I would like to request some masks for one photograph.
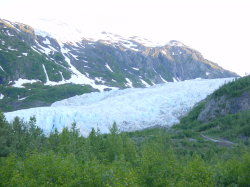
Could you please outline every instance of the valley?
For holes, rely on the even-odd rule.
[[[250,186],[250,76],[240,77],[235,73],[227,70],[207,59],[198,51],[177,40],[172,40],[162,45],[136,36],[126,37],[108,32],[102,32],[92,37],[86,36],[84,31],[69,24],[54,22],[43,30],[21,23],[0,18],[0,186],[87,186],[91,187],[110,186],[175,186],[179,187],[188,186]]]
[[[8,123],[1,114],[0,121],[1,146],[0,153],[0,185],[7,186],[20,186],[42,186],[46,185],[61,186],[144,186],[226,186],[234,185],[246,186],[250,184],[249,178],[250,154],[249,146],[250,142],[250,108],[239,107],[243,110],[232,113],[219,113],[212,120],[209,116],[203,121],[199,121],[199,115],[210,106],[210,102],[214,99],[221,102],[218,98],[223,97],[228,98],[222,102],[230,102],[244,95],[244,99],[250,99],[250,76],[234,80],[222,86],[199,103],[175,125],[170,128],[163,127],[153,128],[130,132],[121,132],[115,122],[109,129],[109,133],[101,134],[99,129],[92,129],[87,138],[80,135],[80,129],[76,128],[76,122],[69,127],[64,127],[60,133],[55,127],[49,134],[44,132],[41,128],[37,127],[35,118],[31,118],[29,122],[24,122],[17,118],[12,123]],[[69,99],[57,104],[75,105]],[[220,105],[222,109],[228,106]]]

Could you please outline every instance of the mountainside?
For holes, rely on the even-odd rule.
[[[236,114],[243,111],[250,110],[250,76],[247,76],[236,80],[224,86],[220,89],[214,92],[207,100],[203,110],[201,112],[198,117],[198,120],[203,121],[209,121],[219,116],[224,116],[228,114]]]
[[[48,132],[50,132],[54,127],[60,130],[64,127],[69,126],[75,121],[83,136],[87,136],[92,128],[99,128],[101,133],[108,133],[111,125],[116,122],[120,130],[125,131],[133,131],[155,126],[170,126],[178,122],[180,117],[190,110],[190,108],[210,94],[216,89],[227,82],[232,81],[232,77],[225,79],[197,80],[191,80],[173,83],[169,83],[158,85],[148,88],[133,88],[121,90],[114,90],[107,92],[85,94],[80,96],[77,96],[53,103],[51,107],[41,107],[28,109],[5,113],[6,119],[11,122],[16,116],[24,119],[24,121],[29,121],[30,117],[35,116],[36,120],[38,126]]]
[[[0,103],[4,102],[12,106],[8,111],[28,107],[24,100],[18,100],[21,98],[27,98],[32,95],[24,84],[32,83],[31,89],[36,89],[37,85],[62,85],[70,83],[84,85],[88,85],[100,91],[120,88],[141,87],[146,87],[160,83],[178,81],[190,79],[201,78],[210,79],[215,78],[236,77],[236,74],[223,69],[216,64],[207,60],[197,51],[179,42],[174,40],[163,46],[159,46],[151,44],[147,40],[136,37],[130,37],[126,38],[108,33],[102,32],[98,38],[92,39],[83,37],[78,40],[70,41],[62,41],[44,32],[42,32],[22,23],[15,23],[5,20],[0,19],[0,83],[4,88],[8,90],[12,87],[26,88],[25,92],[18,90],[17,97],[12,97],[6,90],[4,94],[0,92],[4,96],[0,101]],[[46,102],[41,98],[37,98],[34,102],[42,104],[39,106],[48,106],[52,102]],[[0,109],[6,111],[6,107],[1,107]],[[19,104],[11,102],[14,101]]]
[[[249,145],[250,137],[250,76],[237,79],[223,86],[212,94],[207,97],[204,101],[200,102],[197,106],[193,108],[189,114],[182,119],[180,124],[176,125],[176,129],[182,129],[199,134],[199,135],[204,134],[223,139],[227,139],[235,141],[242,141]]]

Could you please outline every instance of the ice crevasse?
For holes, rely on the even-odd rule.
[[[37,121],[37,125],[42,128],[45,132],[50,132],[52,128],[56,128],[60,131],[64,127],[70,127],[73,122],[76,122],[78,128],[83,136],[87,136],[92,128],[99,128],[102,133],[108,133],[113,122],[116,122],[121,131],[132,131],[146,128],[157,125],[166,126],[170,126],[179,122],[179,118],[185,114],[198,102],[202,100],[208,95],[225,83],[233,80],[233,78],[227,78],[223,79],[198,79],[179,82],[170,82],[146,88],[132,88],[121,90],[114,90],[106,92],[100,92],[90,93],[72,97],[64,100],[55,102],[49,107],[40,107],[21,110],[5,113],[5,116],[8,121],[12,121],[16,115],[25,121],[29,120],[31,116],[35,116]]]

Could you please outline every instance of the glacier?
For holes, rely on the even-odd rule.
[[[60,131],[64,127],[70,127],[73,122],[76,122],[78,128],[83,136],[88,136],[88,135],[92,128],[99,128],[101,133],[108,133],[113,122],[117,122],[118,128],[122,131],[132,131],[139,130],[157,125],[166,126],[170,126],[179,122],[180,117],[186,114],[193,106],[222,85],[234,79],[232,78],[226,78],[222,79],[202,79],[188,80],[180,82],[170,82],[145,88],[130,88],[122,90],[113,90],[105,92],[95,92],[72,97],[64,100],[55,102],[49,107],[42,107],[26,109],[5,113],[6,120],[10,122],[17,116],[25,121],[29,121],[30,117],[35,116],[37,121],[37,125],[47,133],[49,133],[53,128],[57,128]]]

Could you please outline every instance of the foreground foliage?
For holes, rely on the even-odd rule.
[[[56,130],[45,136],[42,130],[35,125],[35,118],[31,118],[30,123],[25,123],[17,118],[10,124],[6,122],[3,115],[1,113],[0,120],[0,186],[99,186],[192,186],[248,186],[250,183],[250,151],[246,145],[239,145],[231,147],[222,147],[211,142],[202,140],[200,136],[197,136],[197,131],[192,132],[179,128],[178,130],[156,129],[150,129],[142,131],[127,133],[120,133],[115,123],[110,129],[110,134],[101,135],[98,130],[93,129],[88,138],[81,137],[75,123],[69,128],[64,128],[60,133]]]

